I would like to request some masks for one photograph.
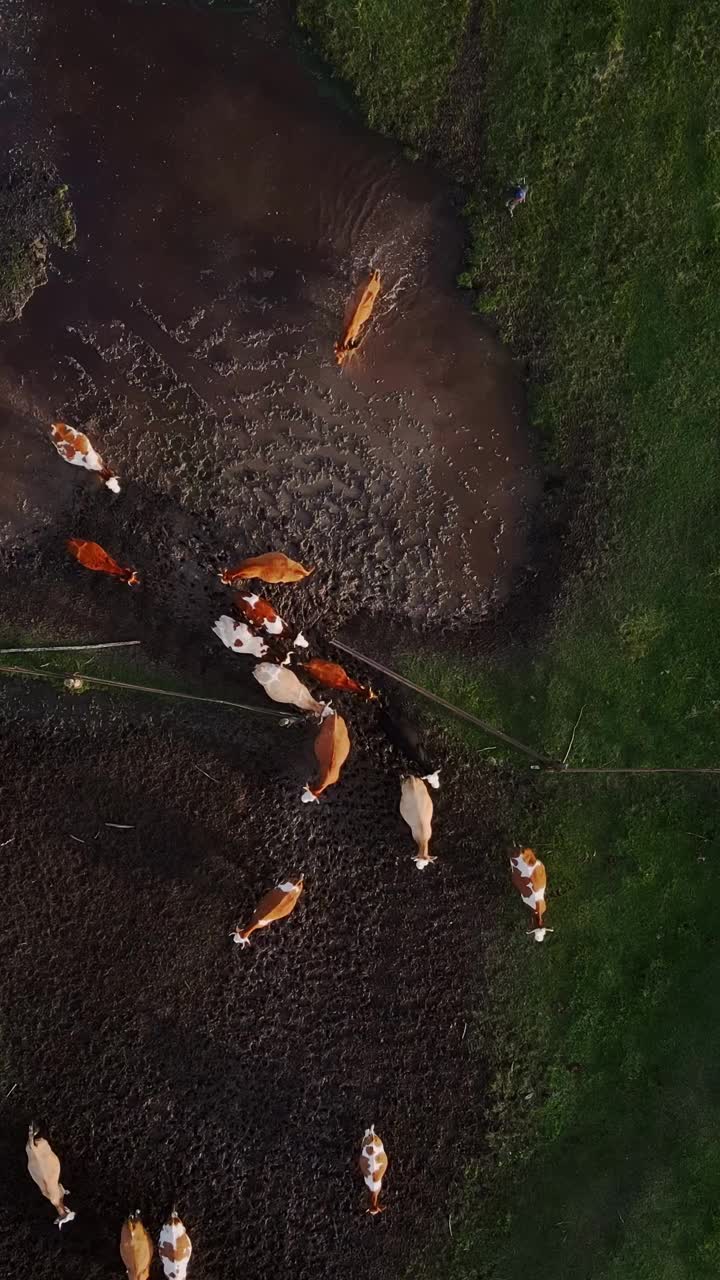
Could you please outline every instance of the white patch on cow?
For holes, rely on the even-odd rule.
[[[276,617],[271,620],[265,619],[263,623],[265,629],[268,634],[274,635],[278,635],[282,633],[284,626],[282,619],[277,614]]]
[[[423,776],[421,780],[425,781],[428,785],[434,789],[439,789],[440,785],[439,774],[440,770],[438,769],[433,773]]]
[[[255,636],[244,622],[236,622],[226,615],[222,615],[214,624],[212,629],[224,645],[236,653],[246,654],[260,658],[267,654],[267,646],[260,638]]]
[[[253,594],[247,596],[243,596],[242,599],[252,607],[254,607],[260,599],[259,595]]]
[[[526,862],[522,855],[510,858],[511,864],[518,873],[525,878],[530,877],[537,865],[537,861],[531,864]]]
[[[320,720],[322,721],[331,715],[335,714],[333,707],[331,702],[323,705],[323,709],[321,713]]]
[[[286,892],[293,892],[297,890],[298,884],[291,882],[282,882],[277,886],[281,891]]]
[[[243,948],[250,945],[250,939],[242,937],[240,929],[236,928],[231,935],[235,944],[239,945]]]
[[[318,797],[314,795],[306,784],[301,796],[301,802],[305,804],[315,802],[319,802]]]
[[[105,483],[107,488],[118,495],[121,490],[119,479],[115,476],[111,476]]]
[[[69,1210],[63,1215],[57,1217],[54,1221],[54,1225],[57,1225],[59,1229],[73,1221],[77,1214],[73,1211]],[[66,1190],[65,1194],[68,1194]]]
[[[543,942],[547,933],[555,931],[551,928],[543,927],[539,927],[532,930],[528,931],[528,936],[533,936],[535,942]]]
[[[303,636],[302,632],[299,632],[295,638],[293,644],[302,648],[309,648],[309,643]]]

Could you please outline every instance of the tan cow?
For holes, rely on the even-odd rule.
[[[162,1228],[159,1238],[159,1244],[158,1251],[167,1280],[185,1280],[192,1251],[192,1246],[190,1238],[174,1207],[169,1218]]]
[[[237,622],[227,615],[222,615],[213,625],[212,629],[225,646],[237,653],[261,658],[267,653],[268,647],[261,638],[253,633],[245,622]]]
[[[114,493],[120,493],[120,483],[118,478],[104,463],[93,447],[86,435],[63,423],[54,423],[51,427],[52,439],[57,451],[63,459],[71,464],[99,473],[105,484]]]
[[[362,330],[371,317],[377,297],[381,287],[381,274],[376,270],[372,274],[354,310],[341,340],[335,343],[335,355],[338,364],[342,366],[347,359],[356,351],[360,344]]]
[[[302,803],[317,802],[321,793],[339,780],[340,772],[350,752],[350,740],[345,720],[327,707],[323,714],[321,725],[315,740],[314,749],[319,766],[319,780],[313,787],[306,785],[301,796]]]
[[[547,932],[554,932],[543,925],[543,919],[546,909],[545,895],[546,887],[546,871],[543,863],[539,861],[531,848],[519,849],[509,857],[513,885],[520,893],[525,903],[532,911],[536,922],[535,927],[528,932],[536,942],[543,942]]]
[[[359,1164],[366,1185],[370,1193],[370,1205],[367,1212],[374,1216],[385,1210],[378,1204],[383,1181],[388,1165],[388,1159],[381,1137],[375,1133],[374,1125],[365,1132]]]
[[[255,930],[266,927],[275,921],[289,916],[293,911],[303,890],[303,881],[301,877],[297,882],[289,881],[282,882],[275,888],[264,895],[255,910],[249,924],[243,929],[238,925],[231,935],[235,943],[243,947],[249,945],[250,936]]]
[[[69,1193],[60,1183],[60,1161],[45,1138],[40,1137],[38,1128],[31,1122],[28,1133],[26,1148],[28,1171],[43,1195],[53,1205],[58,1215],[54,1222],[60,1229],[74,1220],[77,1215],[66,1207],[64,1199]]]
[[[429,852],[429,843],[432,833],[433,802],[424,780],[413,775],[403,779],[401,786],[400,812],[403,819],[410,826],[413,838],[418,848],[418,852],[413,859],[418,870],[424,870],[428,865],[436,860]]]
[[[253,671],[253,676],[263,687],[268,696],[274,701],[295,706],[302,711],[317,714],[323,713],[325,704],[316,701],[306,687],[288,667],[281,664],[263,662],[256,665]]]
[[[128,1280],[148,1280],[153,1256],[153,1246],[151,1238],[141,1220],[140,1211],[130,1214],[123,1224],[120,1239],[120,1254],[127,1271]]]
[[[220,573],[221,581],[227,585],[243,580],[256,578],[269,583],[289,583],[296,582],[310,575],[315,569],[307,568],[280,552],[268,552],[255,557],[251,557],[244,560],[232,570],[225,570]]]

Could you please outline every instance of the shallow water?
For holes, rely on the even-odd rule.
[[[28,545],[43,530],[70,531],[78,489],[95,482],[60,463],[47,441],[46,424],[57,416],[83,428],[124,481],[142,483],[149,526],[153,495],[171,498],[186,532],[162,553],[191,577],[208,572],[191,540],[197,514],[230,543],[214,550],[231,558],[273,546],[342,572],[338,609],[345,618],[359,610],[448,619],[468,610],[481,617],[507,590],[513,564],[524,555],[525,512],[536,491],[522,418],[522,387],[511,359],[473,315],[452,283],[462,255],[462,232],[442,182],[338,109],[283,40],[270,41],[241,15],[79,0],[36,10],[41,20],[31,53],[32,128],[49,133],[54,157],[76,200],[79,240],[15,325],[5,330],[2,369],[4,484],[0,492],[0,525],[5,546]],[[349,299],[375,267],[383,274],[383,291],[361,351],[341,373],[332,355]]]

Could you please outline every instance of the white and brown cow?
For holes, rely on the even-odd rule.
[[[185,1280],[192,1251],[192,1244],[188,1234],[174,1207],[168,1220],[163,1226],[159,1238],[158,1251],[167,1280]]]
[[[365,1183],[370,1193],[370,1205],[367,1212],[374,1216],[385,1211],[378,1203],[383,1181],[388,1165],[388,1158],[382,1140],[372,1125],[364,1134],[359,1165]]]
[[[543,925],[543,919],[546,909],[545,895],[546,889],[546,873],[544,864],[539,860],[532,849],[527,847],[517,849],[510,857],[511,872],[513,885],[520,893],[525,903],[533,913],[535,925],[529,932],[536,942],[543,942],[547,932],[554,932]]]

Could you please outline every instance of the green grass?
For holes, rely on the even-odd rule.
[[[319,49],[342,77],[353,85],[370,124],[377,129],[399,135],[412,144],[426,140],[435,124],[439,107],[458,54],[470,0],[299,0],[297,10],[300,24],[311,32]]]
[[[9,168],[0,175],[0,321],[11,321],[17,318],[36,288],[47,282],[47,251],[51,245],[67,248],[76,236],[76,224],[67,186],[58,184],[53,173],[32,157],[14,154]]]
[[[543,639],[494,663],[417,660],[409,664],[415,678],[550,753],[563,755],[582,707],[571,763],[603,765],[711,765],[719,763],[720,493],[720,12],[714,3],[634,0],[487,0],[480,12],[484,81],[459,86],[481,96],[487,134],[467,208],[472,245],[462,279],[531,369],[531,415],[547,459],[584,478],[584,500],[571,541],[575,567]],[[477,1013],[474,1043],[493,1068],[493,1131],[468,1178],[449,1248],[426,1273],[458,1280],[551,1280],[690,1280],[717,1275],[720,1264],[720,1030],[714,877],[719,855],[716,784],[702,780],[600,779],[535,775],[532,803],[509,817],[519,838],[538,845],[548,866],[551,936],[541,948],[525,939],[523,906],[511,900],[489,954],[489,1004]],[[375,124],[431,147],[444,85],[454,84],[448,65],[417,102],[404,93],[407,52],[386,41],[381,65],[365,56],[374,39],[383,43],[387,17],[368,5],[360,32],[350,21],[354,6],[327,1],[322,10],[333,17],[322,44],[340,71],[354,80]],[[530,200],[511,221],[503,206],[510,184],[527,175]],[[430,39],[431,21],[418,9],[411,43],[418,50]],[[449,26],[461,30],[467,6],[457,2]]]

